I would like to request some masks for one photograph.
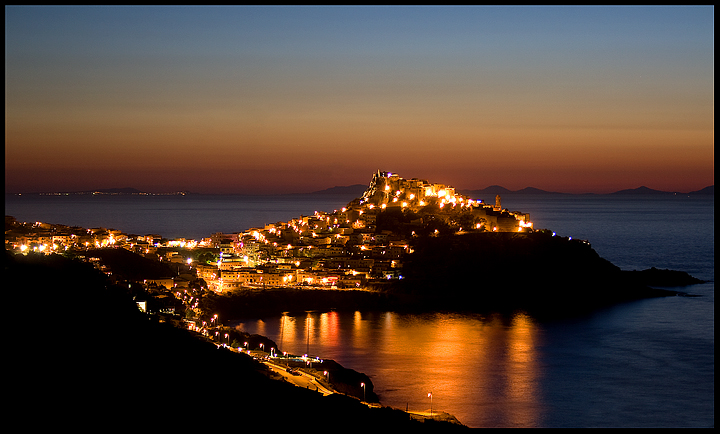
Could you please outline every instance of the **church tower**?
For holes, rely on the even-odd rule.
[[[496,195],[495,202],[494,211],[498,211],[498,212],[502,210],[501,205],[501,199],[500,195]]]

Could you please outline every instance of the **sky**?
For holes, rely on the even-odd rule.
[[[641,186],[670,191],[693,191],[714,184],[714,7],[11,7],[5,6],[5,184],[6,194],[130,187],[155,193],[185,190],[200,193],[296,193],[370,182],[373,172],[381,170],[470,190],[496,185],[515,190],[531,186],[549,191],[606,193]]]

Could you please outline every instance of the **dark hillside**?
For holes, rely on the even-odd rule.
[[[584,241],[552,236],[546,232],[528,233],[479,233],[445,237],[424,237],[416,240],[413,254],[407,256],[403,270],[406,274],[399,292],[427,299],[447,309],[461,308],[465,310],[522,309],[546,312],[561,309],[591,309],[612,303],[655,295],[668,295],[667,292],[655,291],[627,279],[620,269],[600,256]]]
[[[39,417],[22,420],[24,428],[30,430],[64,429],[101,431],[134,428],[190,431],[236,429],[240,426],[284,427],[296,425],[323,428],[355,427],[426,428],[443,424],[426,424],[410,421],[404,412],[388,409],[370,409],[354,399],[338,395],[323,397],[318,393],[266,378],[263,366],[248,357],[217,348],[214,344],[201,340],[187,331],[153,321],[141,313],[123,289],[109,285],[104,275],[89,265],[57,256],[14,256],[5,252],[4,288],[11,294],[7,305],[19,314],[13,330],[13,345],[6,352],[11,360],[9,371],[15,379],[8,391],[12,397],[11,408],[36,413]]]
[[[155,259],[148,258],[124,249],[112,248],[90,250],[87,252],[87,256],[93,256],[101,258],[103,263],[111,270],[113,274],[127,280],[132,280],[141,281],[145,279],[156,279],[177,276],[177,272],[172,269],[167,263],[162,263]]]

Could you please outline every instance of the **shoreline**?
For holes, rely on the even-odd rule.
[[[409,418],[423,422],[430,420],[436,422],[444,422],[467,427],[453,415],[447,412],[435,409],[423,411],[411,411],[384,405],[378,398],[378,401],[368,401],[362,400],[358,397],[346,394],[335,389],[332,383],[325,382],[319,380],[324,377],[319,371],[313,368],[299,368],[300,376],[306,375],[311,377],[310,383],[316,385],[316,392],[323,394],[325,396],[332,394],[339,394],[357,399],[363,404],[371,408],[389,408],[396,411],[401,411],[407,414]],[[303,388],[302,382],[292,381],[298,378],[287,371],[286,367],[276,361],[262,361],[262,363],[267,366],[280,377],[278,381],[283,381],[291,383],[298,387]],[[341,365],[333,360],[327,359],[322,359],[337,364],[342,369],[354,371]],[[249,350],[248,355],[253,356]]]
[[[569,294],[553,294],[543,301],[541,293],[525,301],[498,299],[485,299],[486,304],[480,303],[476,297],[450,297],[445,294],[422,294],[400,291],[372,291],[348,289],[333,289],[311,290],[289,287],[278,287],[259,290],[238,290],[221,294],[212,293],[204,297],[201,306],[204,311],[218,312],[223,318],[237,318],[230,322],[287,314],[300,314],[308,312],[353,311],[385,311],[415,313],[438,311],[465,313],[510,313],[520,311],[539,316],[563,316],[590,311],[635,300],[676,296],[693,296],[679,289],[706,282],[697,279],[690,283],[686,281],[680,285],[667,282],[663,285],[649,286],[637,280],[642,273],[633,271],[633,277],[623,289],[628,289],[627,293],[615,290],[597,291],[584,294],[580,299]],[[566,301],[575,302],[574,305],[554,305]],[[659,270],[679,273],[694,279],[686,273],[669,270]],[[573,310],[568,312],[568,306],[572,306]]]

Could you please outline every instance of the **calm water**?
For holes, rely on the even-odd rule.
[[[438,313],[411,315],[390,312],[310,313],[301,316],[238,320],[238,328],[270,337],[286,351],[319,355],[370,375],[384,405],[417,410],[430,409],[428,392],[433,391],[433,410],[448,411],[470,427],[714,427],[714,282],[685,288],[699,297],[675,297],[632,302],[573,319],[543,321],[521,314],[504,317]],[[511,196],[503,197],[503,207],[530,213],[536,228],[552,229],[559,235],[588,239],[599,254],[624,269],[664,268],[681,269],[705,280],[714,280],[714,198],[589,196]],[[90,227],[112,227],[135,234],[158,233],[167,237],[201,238],[218,231],[233,232],[322,210],[327,212],[341,207],[352,198],[320,196],[290,197],[194,196],[176,197],[6,197],[6,213],[25,221],[43,221]]]
[[[254,196],[232,195],[144,196],[124,195],[97,195],[44,196],[30,195],[17,196],[5,194],[5,215],[12,215],[20,221],[40,221],[48,223],[74,225],[88,228],[99,227],[118,229],[126,233],[139,235],[156,234],[169,238],[183,237],[198,240],[217,232],[229,233],[240,232],[253,227],[262,227],[266,224],[289,220],[302,215],[312,215],[316,210],[329,212],[344,207],[353,197],[330,195]]]

